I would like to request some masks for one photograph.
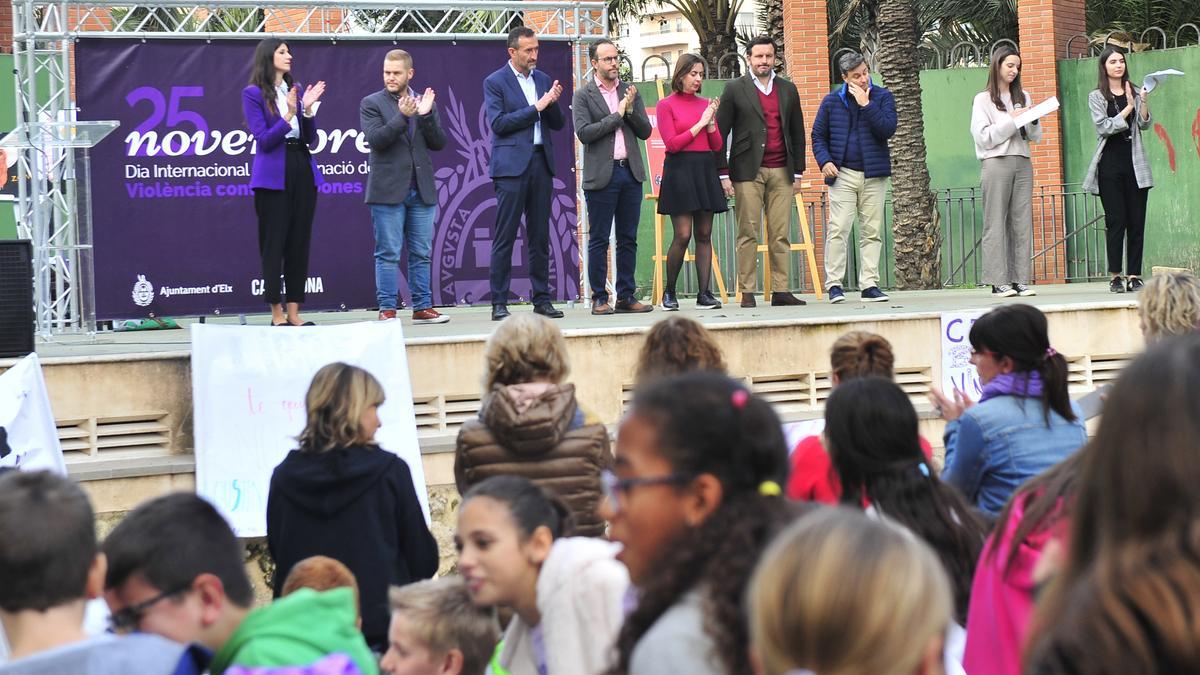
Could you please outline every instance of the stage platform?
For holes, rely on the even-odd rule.
[[[1049,315],[1052,344],[1071,362],[1072,390],[1077,396],[1113,378],[1130,357],[1142,349],[1134,295],[1111,295],[1105,283],[1037,286],[1037,297],[994,300],[985,288],[892,293],[889,303],[861,303],[856,292],[838,306],[807,296],[808,306],[774,308],[760,303],[756,309],[742,309],[734,302],[718,310],[700,311],[687,299],[677,314],[694,318],[710,328],[724,351],[731,374],[774,401],[785,420],[819,417],[829,392],[828,349],[836,337],[851,329],[880,332],[894,344],[899,379],[922,413],[922,433],[940,445],[941,423],[931,413],[924,394],[941,379],[940,318],[945,311],[983,310],[1017,301],[1036,305]],[[65,336],[37,343],[71,473],[87,485],[101,511],[123,511],[144,498],[171,489],[189,489],[193,475],[189,331],[196,319],[183,319],[180,330],[102,333],[94,337]],[[402,311],[426,474],[432,489],[452,483],[453,441],[461,422],[476,414],[481,396],[483,346],[494,327],[487,307],[447,308],[448,324],[413,326]],[[630,395],[634,363],[645,331],[653,323],[673,314],[656,309],[649,314],[594,317],[581,305],[559,304],[567,316],[558,322],[567,339],[573,363],[569,380],[576,383],[580,402],[612,428],[618,422]],[[323,325],[376,320],[374,311],[310,313],[305,317]],[[268,314],[247,316],[248,325],[267,325]],[[239,323],[239,317],[209,317],[211,323]],[[529,305],[512,305],[513,313],[532,311]],[[0,360],[0,370],[12,363]]]

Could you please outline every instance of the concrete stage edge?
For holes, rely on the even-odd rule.
[[[894,292],[890,303],[862,303],[855,292],[841,305],[810,301],[806,307],[760,307],[746,310],[733,304],[714,311],[698,311],[688,299],[679,313],[706,324],[722,346],[731,374],[774,401],[785,420],[819,417],[829,392],[828,349],[839,334],[858,329],[881,333],[893,343],[899,379],[922,413],[922,433],[939,447],[942,424],[930,414],[924,393],[940,379],[940,314],[949,311],[983,309],[1018,301],[1036,305],[1049,315],[1052,345],[1071,362],[1072,390],[1076,396],[1112,379],[1129,358],[1142,349],[1134,295],[1110,295],[1105,283],[1038,286],[1035,298],[996,300],[984,289]],[[195,320],[183,320],[181,330],[60,337],[37,345],[71,473],[91,493],[98,513],[121,513],[157,493],[194,487],[192,445],[189,331]],[[483,347],[494,326],[485,307],[464,307],[445,310],[453,318],[447,325],[413,326],[402,311],[425,469],[432,494],[452,484],[453,442],[460,423],[476,413],[481,395]],[[573,367],[569,379],[576,384],[581,403],[614,429],[630,393],[634,363],[646,329],[671,314],[657,308],[650,314],[594,317],[583,307],[563,307],[567,315],[559,322],[568,342]],[[311,314],[317,324],[373,321],[373,311]],[[250,324],[266,324],[268,315],[249,316]],[[209,322],[238,323],[238,318],[220,317]],[[513,305],[513,312],[531,311],[528,306]],[[0,359],[0,371],[14,363]]]

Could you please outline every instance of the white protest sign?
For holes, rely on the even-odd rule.
[[[800,441],[810,436],[819,435],[823,433],[825,425],[825,419],[822,417],[811,419],[784,423],[783,428],[785,439],[788,449],[789,456],[793,453]]]
[[[212,502],[225,515],[239,537],[266,536],[265,510],[272,471],[296,445],[306,421],[305,398],[311,379],[322,366],[338,361],[364,368],[382,383],[386,398],[378,413],[382,425],[374,439],[384,449],[397,454],[408,464],[427,523],[429,519],[428,499],[419,448],[402,324],[398,321],[390,321],[301,328],[255,327],[199,324],[192,326],[192,366],[197,493]]]
[[[968,337],[970,329],[974,322],[987,311],[984,310],[965,311],[944,313],[941,316],[941,389],[947,396],[951,396],[954,389],[961,390],[974,400],[978,400],[982,390],[977,371],[970,361],[971,355],[971,347]]]
[[[41,368],[36,354],[30,354],[0,375],[0,466],[17,468],[28,471],[49,470],[65,475],[66,470],[61,447]]]

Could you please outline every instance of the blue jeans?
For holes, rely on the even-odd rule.
[[[375,275],[379,310],[396,310],[398,292],[397,273],[402,247],[407,243],[408,259],[408,284],[411,292],[413,311],[420,311],[432,307],[430,282],[431,270],[430,258],[434,223],[438,207],[422,203],[417,189],[413,188],[402,204],[370,204],[375,237]]]
[[[588,274],[594,303],[608,302],[608,294],[606,289],[609,239],[615,220],[616,234],[616,294],[619,301],[634,300],[637,236],[643,193],[642,184],[636,180],[628,167],[614,166],[611,180],[607,186],[597,190],[588,190],[584,193],[591,227],[588,244]]]

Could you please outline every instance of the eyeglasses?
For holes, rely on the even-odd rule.
[[[182,593],[190,589],[191,583],[186,586],[161,593],[137,604],[131,605],[112,613],[109,619],[109,628],[110,632],[122,634],[136,631],[150,608],[163,600]]]
[[[613,472],[605,470],[601,474],[601,485],[604,497],[610,504],[614,512],[620,512],[620,497],[626,494],[635,487],[657,485],[684,485],[691,481],[691,476],[680,473],[676,473],[660,476],[628,478],[618,478]]]
[[[603,63],[615,63],[619,61],[620,56],[608,56],[606,57],[598,57],[596,60]]]

